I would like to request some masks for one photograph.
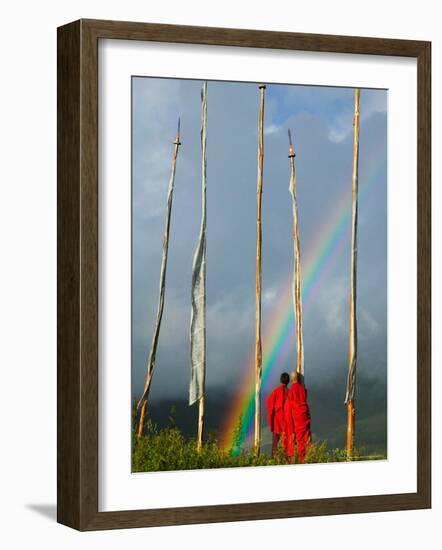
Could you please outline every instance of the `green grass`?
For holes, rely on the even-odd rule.
[[[239,449],[236,441],[233,448],[226,450],[220,449],[215,437],[209,435],[205,441],[202,450],[198,452],[196,438],[186,438],[176,426],[172,417],[170,425],[166,428],[160,430],[149,420],[146,425],[144,435],[140,437],[133,436],[132,471],[137,472],[190,470],[212,468],[224,468],[254,466],[282,465],[287,463],[282,447],[279,447],[275,457],[271,457],[264,454],[257,455],[249,449]],[[346,454],[344,449],[328,449],[326,441],[311,444],[306,457],[306,463],[325,463],[346,461]],[[360,449],[355,454],[354,460],[386,458],[379,456],[365,456]],[[297,462],[297,456],[293,462]]]

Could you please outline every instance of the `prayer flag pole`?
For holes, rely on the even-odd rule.
[[[357,230],[358,208],[358,175],[359,153],[359,113],[360,89],[355,89],[354,94],[354,121],[353,158],[352,185],[352,226],[351,249],[350,303],[349,322],[349,345],[347,386],[345,402],[347,406],[347,438],[346,442],[347,456],[350,460],[353,455],[355,439],[355,389],[356,373],[357,351],[357,330],[356,307],[357,285]]]
[[[296,190],[295,156],[290,129],[288,130],[289,146],[289,152],[288,157],[290,161],[290,180],[289,191],[292,197],[293,223],[294,251],[294,265],[293,288],[293,294],[294,310],[296,323],[297,356],[296,371],[304,376],[304,348],[303,339],[302,316],[301,281],[300,249],[297,207]]]
[[[174,147],[171,172],[168,189],[165,226],[163,238],[163,248],[161,268],[160,272],[159,299],[156,322],[148,361],[146,378],[143,393],[137,405],[138,410],[141,408],[137,433],[139,438],[143,432],[148,401],[149,394],[152,378],[155,368],[156,354],[164,305],[165,288],[170,224],[177,159],[180,143],[180,119],[178,119],[178,124],[176,138],[174,142]]]
[[[261,281],[262,277],[261,256],[262,242],[261,211],[263,176],[264,144],[264,104],[265,84],[259,85],[260,95],[260,106],[258,124],[258,164],[257,187],[257,214],[256,237],[256,304],[255,327],[255,421],[254,446],[255,454],[259,455],[260,451],[261,437],[261,385],[262,363],[261,324]]]
[[[202,197],[202,212],[199,238],[193,261],[192,284],[192,306],[190,331],[191,357],[191,379],[189,393],[189,406],[198,401],[199,405],[197,444],[198,452],[202,449],[205,413],[205,382],[206,360],[206,183],[207,179],[206,172],[207,165],[206,154],[207,98],[207,81],[201,88],[201,104],[202,108],[201,131],[202,177],[201,183]]]

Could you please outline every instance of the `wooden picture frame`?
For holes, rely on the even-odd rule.
[[[339,514],[429,508],[431,504],[431,385],[430,381],[431,335],[431,48],[430,42],[371,38],[228,29],[95,20],[79,20],[58,29],[58,321],[58,395],[57,516],[60,523],[83,531],[92,530]],[[207,506],[108,512],[98,512],[98,182],[98,41],[102,38],[211,45],[409,57],[417,58],[418,84],[418,138],[417,149],[418,169],[417,224],[418,307],[417,332],[417,448],[417,493],[412,493]]]

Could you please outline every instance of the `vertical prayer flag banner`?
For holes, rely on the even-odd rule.
[[[360,99],[360,90],[355,88],[354,97],[353,166],[352,167],[352,222],[351,255],[350,294],[349,323],[349,351],[348,374],[346,396],[345,401],[347,405],[347,454],[350,460],[353,457],[355,444],[355,419],[356,415],[355,400],[356,375],[357,355],[357,237],[358,215],[358,181],[359,159],[359,137],[360,115],[359,111]]]
[[[357,235],[358,213],[358,176],[359,154],[359,116],[360,90],[356,89],[355,94],[354,129],[353,138],[353,154],[352,177],[352,189],[351,193],[352,201],[351,255],[350,294],[349,338],[349,363],[347,385],[345,403],[354,399],[355,392],[356,378],[357,344],[357,312],[356,308],[357,284]]]
[[[192,302],[190,336],[191,358],[191,378],[189,394],[189,406],[204,397],[205,387],[206,353],[206,209],[206,177],[207,163],[206,148],[207,140],[206,135],[207,113],[207,82],[204,82],[201,92],[202,115],[201,132],[202,173],[201,194],[202,213],[201,218],[201,224],[198,242],[193,261],[192,278]]]
[[[288,129],[289,141],[290,177],[289,191],[292,199],[293,225],[294,247],[293,293],[293,301],[295,314],[296,328],[297,357],[296,366],[296,371],[304,376],[304,346],[303,339],[302,316],[301,279],[301,268],[300,251],[299,234],[298,213],[296,195],[296,183],[295,160],[295,154],[292,141],[291,131]]]
[[[388,103],[386,90],[348,88],[270,83],[136,77],[132,80],[132,372],[133,427],[132,468],[134,472],[238,467],[387,459],[387,145]],[[171,149],[171,132],[180,114],[179,134]],[[270,395],[284,395],[287,399],[271,401]]]

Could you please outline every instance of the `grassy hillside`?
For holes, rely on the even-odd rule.
[[[344,404],[345,372],[343,368],[343,373],[320,384],[313,381],[309,387],[309,401],[312,420],[312,430],[314,441],[327,441],[329,448],[344,448],[346,439],[346,408]],[[356,446],[360,448],[364,454],[376,454],[387,455],[387,410],[386,387],[381,381],[360,374],[358,380],[356,423]],[[149,405],[149,417],[161,430],[170,426],[171,409],[173,411],[174,421],[180,432],[187,440],[195,436],[198,419],[198,406],[189,407],[187,398],[178,396],[163,398],[157,398],[153,395]],[[205,427],[207,431],[213,434],[212,439],[221,439],[223,426],[230,413],[230,409],[235,394],[222,388],[209,388],[206,403]],[[263,408],[263,431],[262,452],[270,454],[271,438],[267,425],[264,407]]]
[[[209,436],[205,442],[201,452],[197,452],[197,443],[195,438],[186,438],[171,418],[170,426],[159,429],[149,420],[144,435],[139,438],[133,435],[132,472],[188,470],[211,468],[224,468],[254,466],[279,465],[287,464],[282,447],[278,449],[277,455],[273,458],[263,452],[259,457],[247,449],[243,449],[238,453],[232,453],[232,449],[228,450],[221,450],[213,436]],[[306,463],[320,463],[341,462],[347,460],[345,451],[338,449],[329,449],[326,442],[315,442],[310,448],[306,458]],[[364,459],[375,459],[384,458],[383,456],[363,456]],[[355,458],[362,457],[361,451],[356,451]],[[298,463],[296,455],[293,462]]]

